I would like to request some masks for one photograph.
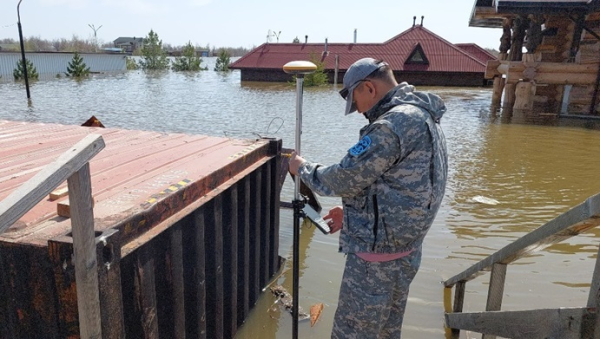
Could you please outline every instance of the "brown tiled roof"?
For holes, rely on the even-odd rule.
[[[325,69],[335,69],[335,56],[339,56],[339,70],[345,70],[355,61],[361,58],[368,57],[386,60],[395,71],[412,71],[467,72],[485,72],[485,63],[479,57],[472,55],[449,42],[420,25],[416,25],[383,43],[327,43],[327,54],[324,53],[326,43],[266,43],[256,48],[232,64],[229,68],[238,69],[282,69],[283,65],[290,61],[297,60],[310,60],[312,55],[318,56],[325,64]],[[404,63],[419,44],[429,62],[429,65],[407,64]]]

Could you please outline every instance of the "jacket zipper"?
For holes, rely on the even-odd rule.
[[[378,209],[377,196],[375,195],[373,195],[373,203],[375,218],[374,222],[374,226],[373,230],[374,238],[372,249],[374,252],[376,246],[378,230],[378,222],[379,216]]]

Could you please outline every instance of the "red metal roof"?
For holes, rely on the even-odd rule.
[[[135,215],[141,215],[146,222],[143,228],[153,227],[150,223],[160,222],[191,202],[207,194],[216,187],[256,163],[266,159],[269,151],[267,140],[242,140],[198,135],[168,134],[156,132],[7,121],[0,120],[0,200],[6,198],[9,194],[90,133],[102,134],[106,146],[90,163],[92,190],[95,204],[94,213],[96,230],[102,230],[111,227]],[[67,200],[67,196],[55,201],[44,199],[0,236],[0,241],[40,241],[44,244],[45,240],[70,231],[70,219],[57,216],[57,203]],[[65,183],[58,188],[66,187]]]
[[[328,53],[324,53],[326,43],[266,43],[256,48],[232,64],[230,68],[237,69],[282,69],[283,65],[290,61],[301,59],[311,60],[311,55],[317,55],[325,64],[325,69],[333,70],[335,66],[335,56],[339,56],[339,70],[346,70],[352,63],[361,58],[370,57],[387,61],[395,71],[422,70],[444,72],[485,72],[485,64],[479,57],[472,55],[449,42],[420,25],[416,25],[383,43],[330,43],[326,45]],[[430,65],[410,65],[404,63],[418,44],[421,46]]]
[[[454,45],[479,59],[481,61],[485,63],[489,60],[493,60],[497,59],[497,57],[485,49],[474,43],[460,43]]]

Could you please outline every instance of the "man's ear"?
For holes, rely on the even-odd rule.
[[[366,82],[365,86],[366,86],[369,93],[372,94],[375,92],[375,87],[372,81],[368,81],[370,82]]]

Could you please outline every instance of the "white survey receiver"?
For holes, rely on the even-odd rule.
[[[326,221],[322,218],[320,214],[311,207],[310,205],[306,204],[303,209],[304,216],[307,218],[318,228],[325,234],[328,234],[332,231]]]

